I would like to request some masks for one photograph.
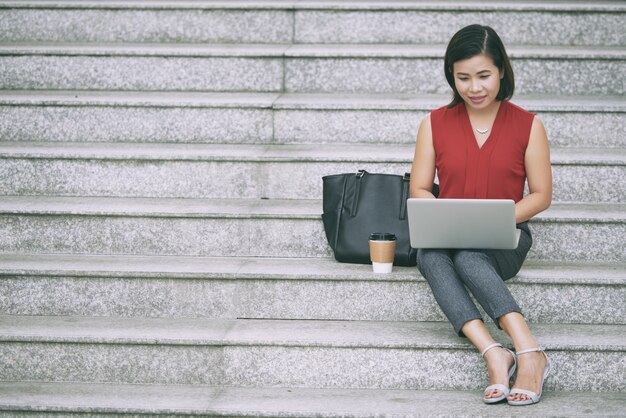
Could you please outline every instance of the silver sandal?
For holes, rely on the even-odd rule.
[[[487,404],[492,404],[500,402],[504,400],[509,396],[510,390],[507,386],[499,383],[490,385],[484,390],[484,394],[490,391],[498,390],[502,392],[501,396],[493,398],[485,398],[483,395],[483,402]],[[499,343],[495,343],[486,347],[480,354],[484,357],[487,352],[493,348],[499,347],[509,352],[513,356],[514,363],[509,370],[509,380],[515,371],[517,366],[517,362],[515,353],[501,344]]]
[[[546,365],[544,369],[544,373],[541,381],[539,394],[536,393],[529,390],[515,388],[511,388],[510,395],[519,394],[525,395],[529,397],[529,399],[516,401],[512,400],[507,400],[509,405],[518,406],[528,405],[538,403],[541,399],[543,387],[544,382],[548,375],[551,369],[551,365],[550,361],[543,348],[537,347],[516,352],[516,355],[520,356],[519,355],[532,352],[542,352],[546,359]]]

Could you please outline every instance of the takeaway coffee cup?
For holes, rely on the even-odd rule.
[[[369,240],[370,254],[374,273],[388,273],[392,272],[396,243],[396,236],[391,233],[372,233]]]

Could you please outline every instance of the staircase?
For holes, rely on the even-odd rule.
[[[157,416],[405,417],[424,416],[626,416],[626,3],[619,1],[320,1],[0,0],[0,417]],[[370,266],[336,263],[327,244],[320,216],[322,175],[363,170],[401,174],[410,169],[419,118],[450,99],[441,65],[446,42],[457,29],[474,22],[490,25],[500,33],[513,60],[517,87],[514,102],[540,115],[552,144],[554,205],[531,222],[535,242],[523,271],[509,283],[535,333],[556,365],[540,404],[524,408],[482,405],[479,396],[488,383],[485,364],[474,348],[451,330],[416,268],[395,268],[391,275],[372,275]],[[502,342],[507,338],[488,323]]]

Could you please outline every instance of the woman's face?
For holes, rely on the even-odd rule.
[[[483,54],[453,63],[453,71],[456,89],[468,107],[478,110],[486,109],[496,103],[496,98],[500,88],[500,81],[503,75],[494,64],[491,58]]]

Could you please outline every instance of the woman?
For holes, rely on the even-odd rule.
[[[488,26],[472,25],[462,29],[453,36],[446,50],[444,65],[445,74],[455,96],[449,105],[433,111],[422,120],[418,132],[411,176],[411,197],[434,198],[431,191],[436,171],[439,180],[440,198],[514,199],[517,226],[521,231],[518,248],[514,250],[469,250],[421,249],[418,253],[418,268],[429,284],[438,303],[458,334],[467,337],[482,354],[488,365],[490,384],[484,392],[483,401],[489,404],[507,400],[510,405],[525,405],[539,402],[544,381],[550,369],[550,362],[529,329],[520,309],[503,282],[517,274],[532,243],[527,220],[550,206],[552,195],[552,181],[548,140],[542,122],[532,114],[508,102],[514,92],[514,78],[509,58],[497,33]],[[494,340],[485,326],[480,313],[471,299],[468,288],[494,322],[511,337],[516,353],[505,348]],[[509,390],[509,380],[517,366],[517,373],[513,387]],[[529,185],[529,195],[523,196],[525,181]]]

